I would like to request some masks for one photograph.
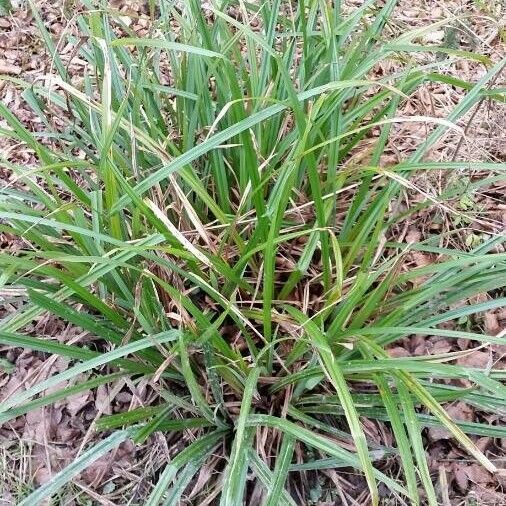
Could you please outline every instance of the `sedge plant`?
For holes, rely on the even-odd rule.
[[[0,102],[1,133],[32,150],[37,162],[32,168],[1,160],[14,176],[0,191],[0,229],[23,244],[14,254],[0,253],[1,283],[11,309],[0,323],[0,344],[69,358],[69,368],[8,398],[0,406],[1,424],[72,395],[128,379],[134,385],[147,380],[159,394],[156,403],[98,419],[94,427],[100,434],[71,464],[19,503],[36,504],[56,494],[88,466],[129,438],[143,444],[154,432],[192,434],[186,445],[161,465],[143,505],[178,504],[206,464],[214,466],[193,502],[198,505],[211,496],[223,506],[245,505],[254,488],[267,506],[297,504],[294,487],[301,472],[349,469],[363,475],[372,504],[378,504],[380,482],[399,503],[437,505],[438,499],[424,449],[423,428],[445,428],[463,451],[493,474],[497,466],[475,445],[474,436],[505,437],[504,427],[452,420],[441,404],[459,399],[487,412],[505,411],[504,371],[455,366],[459,353],[392,359],[388,346],[413,334],[467,340],[476,345],[504,344],[504,338],[463,331],[447,324],[503,305],[504,298],[472,303],[477,294],[496,291],[506,280],[506,254],[499,252],[500,237],[490,236],[472,251],[443,247],[439,235],[419,243],[394,242],[390,230],[416,210],[396,211],[396,203],[414,175],[478,170],[488,175],[472,183],[478,188],[503,177],[505,164],[459,161],[433,162],[425,156],[482,100],[505,101],[493,82],[505,65],[480,55],[442,46],[428,47],[416,42],[440,24],[399,34],[390,22],[396,0],[366,1],[350,11],[337,2],[314,0],[252,2],[150,1],[150,34],[139,38],[121,14],[103,2],[83,1],[84,9],[75,15],[64,40],[54,41],[32,1],[28,1],[56,73],[43,83],[9,77],[45,128],[35,133]],[[459,87],[462,97],[446,118],[402,117],[402,106],[426,82]],[[397,122],[426,123],[428,136],[396,163],[385,166],[383,157]],[[30,323],[47,313],[87,332],[82,342],[71,344],[25,331]],[[445,71],[458,58],[470,59],[486,68],[478,82],[464,82]],[[384,422],[394,437],[392,446],[378,446],[363,427],[365,418]],[[63,42],[71,43],[88,72],[74,77],[59,55]],[[406,271],[404,261],[413,250],[437,254],[438,263]],[[373,68],[387,59],[398,64],[393,74],[374,78]],[[399,463],[394,474],[381,466],[386,457]],[[413,56],[438,54],[423,65]],[[369,150],[355,163],[357,149]],[[427,198],[416,211],[435,204]],[[268,440],[269,452],[258,450]],[[57,114],[63,125],[51,121]]]

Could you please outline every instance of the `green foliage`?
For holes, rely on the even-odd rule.
[[[5,15],[9,14],[12,10],[12,5],[10,0],[0,0],[0,15]]]
[[[240,2],[233,18],[225,2],[203,10],[200,2],[160,2],[150,37],[140,38],[104,3],[99,11],[87,0],[87,9],[75,18],[83,39],[77,53],[93,68],[78,85],[73,82],[32,2],[32,9],[59,76],[51,89],[12,78],[48,130],[41,135],[31,132],[0,102],[0,114],[9,125],[1,132],[27,146],[37,156],[38,166],[30,169],[5,161],[23,186],[0,189],[0,229],[23,239],[24,248],[14,255],[0,254],[1,285],[23,290],[13,303],[18,309],[0,322],[0,343],[68,357],[76,361],[69,369],[10,398],[0,406],[2,422],[70,395],[130,376],[134,384],[144,378],[159,382],[161,404],[103,418],[96,423],[99,430],[118,429],[20,504],[34,503],[54,494],[84,468],[129,437],[141,443],[155,431],[192,431],[196,438],[162,468],[146,504],[176,504],[210,455],[222,455],[221,505],[242,505],[249,474],[264,487],[266,504],[294,504],[288,491],[290,479],[303,469],[351,467],[364,473],[374,505],[379,503],[377,481],[385,483],[392,494],[417,505],[421,486],[430,504],[437,504],[421,436],[423,426],[444,426],[468,453],[493,473],[496,468],[466,434],[505,436],[499,427],[451,421],[440,403],[460,399],[492,412],[506,400],[503,371],[471,369],[451,364],[459,355],[390,359],[384,347],[414,333],[486,343],[502,343],[504,339],[437,327],[505,303],[463,304],[479,293],[498,289],[506,280],[506,254],[492,252],[502,238],[486,238],[469,251],[441,248],[438,236],[419,244],[384,242],[391,227],[433,202],[427,201],[400,215],[391,213],[407,180],[415,173],[434,170],[488,170],[491,176],[473,187],[504,176],[505,164],[424,161],[426,153],[481,99],[504,100],[501,90],[488,87],[504,66],[477,55],[439,46],[433,49],[412,43],[435,27],[387,37],[385,29],[396,1],[367,2],[346,16],[337,2],[298,1],[289,9],[279,0],[254,4]],[[399,163],[383,168],[382,155],[404,102],[426,82],[446,83],[463,89],[463,97],[446,119],[411,118],[431,124],[429,136]],[[47,312],[89,332],[89,348],[23,334],[27,324]],[[455,58],[469,58],[489,66],[476,84],[433,70]],[[438,67],[403,65],[392,75],[374,79],[372,71],[382,60],[406,61],[419,52],[438,52]],[[363,416],[389,422],[396,442],[394,448],[379,448],[366,437],[361,420]],[[441,262],[405,273],[396,268],[410,250],[438,252]],[[256,430],[267,428],[279,451],[272,466],[257,451]],[[386,454],[399,456],[402,478],[385,475],[376,465]],[[367,137],[374,143],[364,162],[353,163],[355,151]],[[305,456],[316,450],[326,457],[293,463],[294,448]],[[473,388],[448,387],[442,379],[467,379]],[[61,112],[64,128],[55,128],[48,105]],[[97,377],[79,384],[77,374],[96,369]],[[355,452],[341,447],[336,437],[354,444]],[[355,380],[368,384],[368,395],[356,389]],[[58,391],[62,380],[74,383]],[[232,403],[241,407],[238,415],[231,411]]]

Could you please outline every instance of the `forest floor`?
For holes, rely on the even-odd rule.
[[[58,470],[49,465],[49,454],[58,454],[63,468],[95,436],[89,428],[98,415],[119,412],[128,408],[132,395],[100,387],[96,393],[83,393],[26,415],[0,428],[0,506],[14,505],[24,490],[45,482]],[[415,180],[413,189],[406,190],[404,206],[408,207],[429,195],[437,195],[450,187],[462,189],[454,200],[441,205],[435,200],[434,206],[415,215],[398,230],[397,240],[419,241],[431,233],[459,228],[460,232],[448,239],[455,242],[442,246],[470,247],[484,235],[503,232],[506,222],[505,181],[468,193],[464,189],[471,179],[448,178],[442,172]],[[122,445],[115,454],[106,456],[75,480],[74,504],[120,505],[125,504],[142,504],[146,493],[145,479],[150,473],[152,461],[176,442],[158,433],[142,447],[135,447],[132,443]],[[471,49],[497,60],[505,55],[505,32],[499,21],[506,18],[505,5],[493,0],[426,0],[418,2],[401,0],[393,18],[395,22],[411,27],[422,26],[452,15],[461,16],[460,27],[455,33],[442,30],[431,33],[427,43],[438,43],[449,37],[463,37]],[[449,434],[441,429],[428,429],[425,434],[431,470],[438,479],[445,505],[506,505],[506,478],[494,478],[477,464],[467,460],[462,451],[453,444]],[[0,74],[33,82],[47,79],[54,71],[51,58],[47,53],[29,9],[21,4],[8,16],[0,17]],[[485,100],[463,122],[467,138],[463,141],[457,133],[446,137],[445,142],[432,150],[431,157],[435,160],[459,159],[505,161],[506,109]],[[34,352],[0,346],[0,400],[8,398],[19,390],[68,367],[65,359],[50,358]],[[85,63],[75,55],[73,46],[66,44],[62,35],[67,31],[75,31],[72,15],[79,2],[51,0],[38,2],[46,26],[59,44],[58,49],[70,72],[78,77],[86,72]],[[447,112],[459,99],[459,91],[450,86],[433,84],[412,97],[405,109],[406,115],[424,114],[444,118]],[[411,336],[389,351],[396,356],[410,356],[464,350],[468,343],[440,338],[436,342],[421,336]],[[43,128],[14,83],[0,80],[0,99],[26,126],[35,132]],[[42,317],[25,330],[41,336],[57,336],[62,343],[78,339],[80,330],[64,324],[55,317]],[[458,360],[460,365],[506,367],[506,347],[487,346]],[[390,156],[395,160],[424,134],[423,125],[414,126],[407,123],[396,126],[395,140],[391,144]],[[506,309],[487,312],[480,321],[460,321],[459,325],[493,335],[503,335],[506,324]],[[150,21],[141,2],[110,1],[131,22],[131,26],[140,36],[145,35]],[[10,140],[0,138],[0,154],[11,162],[31,166],[36,165],[33,152]],[[451,416],[458,420],[501,423],[500,415],[485,415],[471,406],[458,402],[446,406]],[[485,71],[481,64],[461,60],[454,69],[458,76],[469,81],[477,81]],[[506,441],[475,437],[478,448],[497,458],[506,458]],[[329,505],[325,485],[315,484],[313,497],[308,504]],[[409,260],[413,266],[422,266],[438,260],[427,253],[412,253]],[[15,252],[19,245],[6,234],[0,234],[0,249]],[[0,185],[14,184],[10,171],[0,164]],[[367,429],[382,441],[382,422],[371,421]],[[385,75],[395,69],[384,66],[375,70],[379,75]],[[0,315],[10,312],[8,305],[3,308],[0,291]],[[465,222],[458,210],[474,218]],[[359,5],[361,0],[351,0],[350,4]],[[482,294],[483,301],[493,295]],[[479,172],[471,178],[483,177]]]

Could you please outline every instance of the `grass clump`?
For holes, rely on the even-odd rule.
[[[389,230],[414,210],[396,214],[394,205],[415,171],[487,169],[495,181],[506,166],[497,163],[428,162],[425,155],[482,99],[504,100],[490,85],[504,66],[478,55],[443,47],[431,48],[415,43],[434,26],[397,35],[388,22],[396,1],[367,1],[347,14],[338,2],[311,1],[250,3],[150,2],[152,20],[149,37],[138,37],[115,10],[84,0],[85,9],[74,17],[81,39],[68,38],[91,71],[79,79],[71,75],[31,1],[34,14],[58,75],[48,86],[12,79],[45,126],[44,133],[32,133],[1,103],[0,112],[8,126],[1,132],[28,146],[37,157],[38,167],[28,169],[4,160],[20,185],[8,185],[0,192],[0,229],[22,240],[23,246],[15,255],[0,254],[3,287],[23,289],[1,324],[0,343],[70,358],[72,366],[1,403],[1,423],[74,394],[128,377],[134,385],[148,378],[160,403],[101,418],[95,425],[105,436],[47,484],[36,490],[20,504],[34,504],[55,493],[90,464],[129,438],[144,443],[154,431],[179,431],[194,437],[160,469],[145,505],[177,504],[204,465],[214,466],[193,501],[199,504],[212,495],[224,506],[240,505],[255,492],[267,505],[296,504],[297,476],[304,470],[351,468],[363,474],[373,505],[379,502],[378,482],[386,484],[390,495],[412,504],[438,504],[421,434],[423,426],[445,427],[468,454],[492,473],[497,468],[473,442],[472,435],[505,436],[501,427],[452,421],[440,404],[458,398],[493,413],[506,399],[502,372],[452,365],[458,354],[412,358],[390,358],[386,347],[411,334],[502,344],[503,338],[438,328],[442,324],[502,305],[503,300],[464,305],[477,294],[499,289],[506,276],[506,254],[494,252],[502,238],[493,236],[469,251],[439,247],[439,236],[420,244],[392,242]],[[447,118],[405,117],[399,112],[411,95],[426,82],[448,83],[466,90]],[[406,121],[427,123],[427,137],[396,163],[385,166],[383,157],[394,125]],[[23,333],[27,325],[47,312],[89,333],[83,344],[68,344]],[[464,82],[440,70],[453,58],[469,58],[487,66],[479,82]],[[396,444],[380,448],[365,432],[361,417],[387,421]],[[409,271],[400,267],[412,250],[439,253],[441,262]],[[373,68],[386,59],[399,62],[397,73],[372,79]],[[411,54],[437,52],[435,63],[410,65]],[[398,458],[400,472],[394,474],[381,469],[386,456]],[[442,380],[471,380],[472,389],[450,384]],[[82,384],[78,375],[93,370],[98,374]],[[51,119],[57,113],[65,124],[57,129]],[[369,151],[355,160],[366,139]],[[415,210],[434,204],[429,198]]]

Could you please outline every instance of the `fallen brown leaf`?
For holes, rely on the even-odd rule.
[[[105,385],[100,385],[96,391],[95,402],[95,406],[98,411],[104,414],[112,414],[111,402],[112,400],[109,393],[108,387]]]
[[[465,466],[459,465],[461,464],[456,464],[454,467],[454,476],[455,482],[457,486],[460,491],[465,492],[468,488],[468,478],[467,474],[465,470]]]
[[[493,478],[491,474],[487,471],[481,465],[477,464],[471,464],[465,468],[465,472],[470,481],[476,484],[485,485],[492,482]]]
[[[454,420],[471,422],[474,421],[474,409],[463,402],[458,402],[455,404],[451,404],[445,408],[449,416]],[[444,439],[444,440],[452,438],[450,432],[443,428],[439,427],[431,427],[428,431],[428,439],[434,442]]]
[[[75,416],[88,402],[90,394],[89,392],[82,392],[71,396],[66,399],[65,407],[71,416]]]
[[[487,351],[483,350],[478,350],[470,354],[462,357],[457,360],[457,364],[460,366],[480,368],[484,368],[488,367],[491,358],[491,354]]]
[[[0,61],[0,74],[18,75],[21,73],[22,69],[18,66],[4,61]]]

